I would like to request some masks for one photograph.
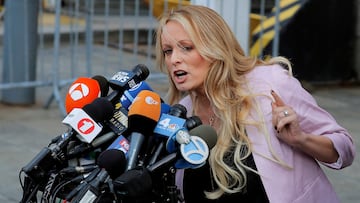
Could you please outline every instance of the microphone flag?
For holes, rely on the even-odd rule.
[[[186,122],[186,120],[173,115],[165,114],[163,113],[160,118],[154,130],[154,134],[155,133],[162,136],[170,137],[170,136],[175,134],[178,130],[184,126]]]
[[[78,108],[74,108],[64,119],[64,120],[61,122],[70,126],[81,136],[77,136],[80,140],[87,143],[91,143],[94,138],[101,132],[102,128],[99,124],[92,119],[83,109]]]
[[[201,138],[197,136],[190,136],[190,142],[186,144],[181,144],[180,147],[180,151],[182,156],[187,162],[191,164],[196,164],[194,165],[205,163],[209,155],[209,149],[207,143]]]

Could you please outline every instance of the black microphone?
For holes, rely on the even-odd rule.
[[[197,116],[192,116],[188,118],[187,117],[185,125],[188,130],[191,130],[198,126],[200,126],[202,123],[201,119]]]
[[[107,126],[114,132],[118,135],[120,135],[126,131],[127,127],[127,117],[128,111],[127,107],[123,107],[123,104],[119,102],[115,102],[113,97],[115,94],[117,98],[121,92],[120,92],[116,90],[112,94],[108,95],[110,84],[108,80],[104,77],[100,75],[97,75],[91,78],[97,80],[101,90],[101,97],[103,97],[110,101],[115,107],[114,113],[113,114],[111,118],[105,121],[105,125]],[[143,80],[147,77],[148,73],[149,72],[145,70],[146,66],[145,68],[141,67],[140,70],[142,71],[138,71],[139,68],[134,68],[133,72],[135,73],[136,77],[140,78]],[[125,93],[121,96],[125,98],[124,94],[129,91],[125,89],[128,87],[123,85],[122,85],[117,81],[113,79],[111,79],[112,84],[111,82],[113,88],[117,88],[124,89]],[[138,85],[137,83],[133,88],[135,89],[145,82],[140,81]]]
[[[142,64],[138,64],[131,70],[133,71],[127,71],[123,70],[118,72],[108,81],[110,87],[114,90],[106,98],[114,104],[118,103],[120,98],[124,93],[124,91],[128,90],[132,88],[139,83],[147,78],[149,74],[149,70],[146,66]]]
[[[110,119],[112,117],[114,110],[113,104],[109,102],[106,98],[101,97],[94,100],[94,101],[89,104],[85,105],[83,108],[83,110],[87,112],[95,121],[100,122]]]
[[[137,165],[138,156],[140,153],[141,148],[146,139],[148,135],[153,133],[155,127],[160,117],[161,109],[161,99],[159,95],[154,92],[147,90],[142,90],[137,96],[132,104],[129,109],[128,120],[128,129],[131,133],[129,137],[130,143],[128,154],[128,161],[126,169],[128,170],[133,168]]]
[[[125,171],[126,163],[126,156],[124,152],[120,150],[116,149],[106,149],[101,153],[97,159],[98,166],[106,170],[111,179],[115,179]]]
[[[103,76],[99,75],[96,75],[91,78],[94,79],[98,82],[100,89],[101,97],[106,97],[108,95],[109,89],[109,84],[107,79]]]
[[[180,104],[175,104],[170,107],[169,112],[168,114],[174,116],[185,119],[187,118],[187,111],[186,107]]]
[[[108,178],[112,179],[117,177],[124,172],[126,164],[126,158],[123,152],[119,150],[113,149],[109,149],[111,150],[106,150],[102,152],[99,156],[97,161],[100,168],[102,169],[97,173],[96,177],[87,183],[83,185],[78,194],[73,198],[71,202],[75,203],[84,202],[90,203],[95,201],[101,194],[101,186],[105,183]]]
[[[95,122],[100,122],[106,119],[107,117],[112,111],[106,103],[107,102],[102,102],[101,98],[98,98],[91,103],[86,105],[81,109],[80,114],[72,114],[67,116],[75,118],[76,119],[70,119],[68,123],[76,127],[71,129],[59,138],[55,139],[57,143],[51,143],[48,147],[44,147],[27,165],[22,168],[22,171],[36,182],[41,182],[47,179],[48,173],[51,169],[59,170],[65,167],[67,164],[66,162],[68,159],[66,152],[68,144],[70,141],[79,136],[78,131],[74,128],[79,128],[82,120],[93,120],[95,124]]]
[[[184,160],[183,154],[179,151],[173,153],[169,154],[161,159],[155,163],[146,167],[136,167],[128,171],[126,171],[114,180],[113,184],[117,194],[123,196],[124,198],[128,197],[132,200],[147,198],[146,194],[147,195],[154,189],[163,184],[161,181],[173,181],[166,178],[162,180],[157,179],[153,180],[154,177],[160,177],[156,175],[160,173],[162,178],[164,174],[171,173],[169,169],[175,165],[175,168],[195,168],[199,166],[191,163],[182,162],[181,165],[176,165],[179,160]],[[190,131],[191,136],[203,139],[205,146],[200,146],[210,149],[215,145],[217,139],[217,135],[215,130],[211,126],[205,125],[200,125],[191,130]],[[190,147],[195,152],[193,153],[197,153],[196,148]],[[171,185],[170,188],[165,188],[168,190],[172,190]],[[170,192],[168,191],[160,191],[163,192]]]
[[[78,157],[84,154],[94,150],[101,147],[105,146],[111,142],[112,142],[118,137],[117,134],[111,131],[97,137],[90,143],[81,143],[78,145],[71,147],[68,151],[67,155],[68,159],[70,159]]]

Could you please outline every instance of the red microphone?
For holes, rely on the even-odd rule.
[[[68,92],[65,99],[65,108],[68,114],[70,112],[75,108],[83,108],[85,105],[90,103],[97,98],[101,96],[101,91],[99,83],[97,80],[90,78],[83,77],[79,77],[78,79],[73,82],[68,90]]]

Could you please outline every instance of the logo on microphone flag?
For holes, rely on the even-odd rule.
[[[94,121],[85,111],[79,108],[75,108],[64,118],[65,119],[61,122],[70,126],[78,133],[77,137],[82,141],[87,143],[91,143],[96,136],[101,132],[102,128],[99,124]]]
[[[128,150],[129,152],[130,145],[129,141],[123,136],[121,135],[106,149],[117,149],[122,151],[126,156],[127,154]]]
[[[145,98],[145,102],[150,105],[159,105],[159,102],[155,101],[157,100],[151,96],[146,96]]]
[[[81,133],[85,134],[89,134],[94,130],[95,126],[94,122],[91,120],[87,118],[83,118],[85,119],[81,119],[78,123],[77,127]]]
[[[75,83],[70,87],[68,92],[71,98],[75,101],[79,100],[88,95],[90,91],[88,86],[86,84],[80,83]]]
[[[180,149],[181,154],[184,159],[191,164],[201,164],[205,163],[209,155],[209,149],[207,143],[201,138],[197,136],[190,136],[190,142],[187,144],[181,144]]]
[[[186,120],[178,117],[167,114],[162,114],[154,130],[154,134],[155,133],[162,136],[170,137],[173,135],[181,128],[185,125]]]
[[[133,72],[129,71],[120,71],[113,75],[112,78],[108,81],[114,83],[120,86],[123,86],[127,84],[125,83],[132,82],[128,80],[132,78],[133,78],[135,74]],[[134,83],[129,84],[131,88],[136,85],[135,81]]]

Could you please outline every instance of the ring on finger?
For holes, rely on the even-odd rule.
[[[284,111],[283,112],[283,113],[285,117],[289,116],[289,112],[286,110]]]

